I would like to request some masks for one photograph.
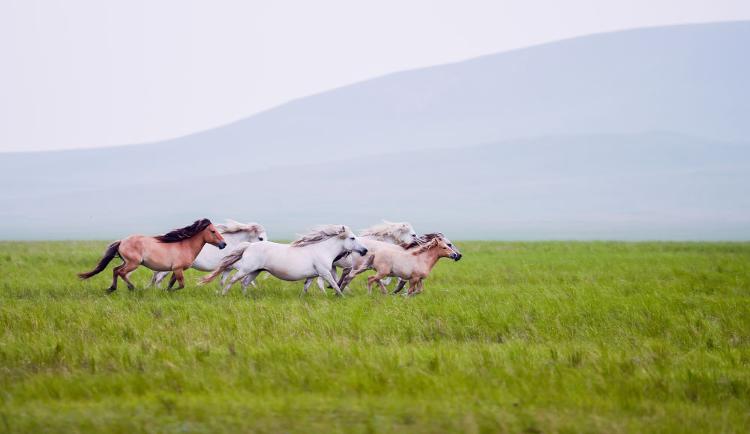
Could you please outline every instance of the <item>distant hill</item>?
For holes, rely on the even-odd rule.
[[[410,152],[261,171],[134,186],[124,192],[118,187],[105,187],[85,193],[45,193],[0,201],[2,220],[3,236],[21,234],[25,237],[97,238],[138,231],[157,233],[200,216],[260,221],[266,225],[271,237],[289,237],[316,223],[341,222],[362,228],[384,217],[411,220],[420,231],[441,230],[457,238],[499,237],[509,239],[750,239],[750,195],[745,194],[750,181],[750,143],[725,143],[669,134],[645,134],[621,136],[576,136],[502,142],[463,148]]]
[[[641,29],[582,37],[478,58],[468,61],[398,73],[297,100],[233,124],[165,142],[89,150],[0,154],[0,182],[7,187],[0,194],[0,237],[111,235],[129,226],[156,231],[202,214],[276,222],[285,236],[306,222],[345,221],[366,223],[384,217],[401,220],[406,214],[443,228],[447,219],[462,229],[457,235],[479,237],[536,237],[541,227],[549,228],[542,237],[619,237],[614,228],[659,220],[663,226],[644,225],[623,232],[622,237],[698,237],[686,220],[701,221],[703,238],[747,238],[745,195],[738,193],[747,157],[745,144],[750,142],[750,55],[750,21]],[[433,174],[429,163],[445,171],[442,187],[412,186],[409,181]],[[563,179],[548,169],[567,155],[566,146],[586,164],[564,160],[579,172],[563,171]],[[419,210],[435,210],[438,199],[450,203],[430,216],[412,214]],[[509,229],[508,221],[526,221],[530,230]],[[101,213],[112,215],[113,226],[102,226]],[[229,180],[240,182],[249,193],[240,193]],[[689,190],[710,196],[689,200]],[[255,204],[254,195],[260,194],[267,203]],[[82,235],[73,219],[87,227]]]

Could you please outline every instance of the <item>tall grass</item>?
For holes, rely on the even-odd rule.
[[[187,272],[188,288],[174,292],[144,288],[150,275],[144,269],[133,274],[138,290],[121,289],[108,297],[104,292],[111,279],[111,268],[89,281],[79,282],[74,273],[92,268],[107,243],[0,243],[0,431],[13,432],[442,432],[748,432],[750,428],[750,243],[521,243],[475,242],[458,243],[465,257],[461,262],[441,261],[425,284],[425,293],[414,298],[365,294],[362,277],[352,283],[353,293],[341,299],[314,291],[301,297],[301,284],[260,279],[247,298],[235,289],[226,297],[216,296],[215,287],[196,287],[197,272]]]

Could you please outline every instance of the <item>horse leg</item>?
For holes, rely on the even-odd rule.
[[[169,275],[169,272],[159,272],[156,283],[156,286],[160,288],[163,280]]]
[[[383,279],[383,284],[387,286],[388,285],[390,285],[391,281],[392,280],[390,276],[388,276]]]
[[[423,280],[421,279],[416,279],[416,281],[411,286],[407,295],[409,296],[413,296],[418,294],[422,292],[423,286]]]
[[[369,276],[367,279],[367,287],[368,295],[371,295],[372,291],[372,285],[377,279],[377,278],[374,274],[373,276]]]
[[[398,293],[403,289],[407,282],[408,281],[400,279],[398,280],[398,284],[397,286],[393,293],[393,294],[397,294]]]
[[[222,290],[221,295],[224,296],[226,295],[233,284],[242,279],[249,273],[244,273],[240,271],[237,271],[237,272],[229,281]]]
[[[337,268],[334,264],[331,269],[331,273],[334,279],[334,280],[338,282],[339,279],[337,275]],[[328,284],[328,288],[331,288],[330,284],[329,286]]]
[[[123,267],[119,269],[117,274],[125,281],[129,290],[133,290],[136,288],[133,284],[129,279],[130,273],[134,271],[140,264],[139,262],[132,261],[129,259],[125,259],[125,263]]]
[[[179,286],[175,289],[178,290],[182,289],[185,287],[184,282],[184,273],[182,268],[178,268],[173,270],[173,273],[177,280],[179,284]]]
[[[308,293],[308,289],[311,284],[313,280],[313,278],[307,278],[304,283],[303,290],[303,294],[307,294]],[[321,288],[321,290],[325,291],[324,288]],[[320,279],[320,277],[317,278]]]
[[[257,271],[247,274],[242,280],[242,285],[241,287],[243,295],[247,295],[247,289],[250,284],[254,283],[255,278],[257,277],[260,272],[261,271]]]
[[[349,271],[347,275],[343,278],[342,277],[343,282],[343,286],[341,286],[342,289],[347,287],[356,276],[364,272],[369,268],[366,267],[360,267],[362,268],[354,269],[349,269]]]
[[[340,278],[338,281],[339,286],[342,290],[345,288],[345,284],[343,287],[342,285],[344,281],[348,275],[352,270],[351,266],[350,268],[344,268],[342,269],[342,273]]]
[[[321,291],[325,294],[326,294],[326,291],[324,286],[324,282],[322,277],[318,276],[316,279],[317,286],[318,286]]]
[[[419,282],[418,294],[422,293],[424,289],[424,279],[421,279]]]
[[[222,285],[225,285],[231,274],[232,270],[233,269],[226,269],[222,274],[221,279],[219,285],[220,288],[224,286]]]
[[[383,294],[387,294],[388,292],[386,287],[383,281],[384,280],[378,279],[378,281],[377,281],[381,289],[381,293]]]
[[[337,283],[331,274],[330,270],[326,269],[321,269],[323,270],[317,270],[319,274],[320,277],[324,277],[322,278],[327,281],[336,292],[337,295],[342,296],[343,296],[343,294],[340,289]]]
[[[161,283],[168,273],[169,272],[163,272],[155,271],[152,276],[151,283],[150,281],[149,287],[160,287]]]
[[[168,291],[172,290],[172,288],[176,281],[176,276],[173,271],[170,278],[167,288]]]
[[[414,295],[419,283],[420,279],[416,278],[412,278],[414,279],[410,279],[409,283],[410,285],[406,296],[410,296]]]
[[[106,290],[109,294],[117,290],[117,284],[118,274],[120,270],[124,267],[125,263],[123,263],[113,269],[113,280],[111,286]]]

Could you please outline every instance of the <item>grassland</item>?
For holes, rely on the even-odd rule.
[[[525,243],[459,242],[465,257],[459,262],[441,261],[418,298],[366,294],[359,279],[353,283],[353,294],[342,299],[314,291],[300,298],[300,285],[264,279],[248,298],[235,290],[226,297],[216,296],[213,287],[196,287],[197,272],[188,272],[188,288],[174,293],[144,288],[149,274],[143,269],[134,275],[140,289],[105,295],[111,272],[80,283],[74,273],[92,267],[106,243],[76,242],[68,243],[0,243],[0,432],[406,432],[748,432],[750,428],[750,243]]]

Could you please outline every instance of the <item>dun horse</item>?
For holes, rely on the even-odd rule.
[[[427,277],[434,266],[440,258],[447,257],[456,261],[460,260],[460,255],[456,253],[441,238],[436,238],[413,251],[407,250],[385,250],[380,252],[373,258],[371,266],[376,270],[376,274],[367,278],[368,292],[371,292],[371,286],[375,281],[379,284],[383,293],[388,293],[380,279],[386,276],[393,276],[409,281],[408,295],[414,295],[422,292],[424,287],[423,280]]]
[[[361,231],[359,237],[370,253],[373,254],[382,246],[389,247],[393,245],[411,243],[417,240],[417,236],[411,224],[407,222],[394,222],[384,221],[384,222]],[[363,256],[356,254],[348,254],[334,261],[332,269],[333,276],[338,279],[336,275],[336,266],[343,268],[341,280],[337,280],[340,286],[343,279],[352,269],[357,268],[365,262]],[[319,279],[319,286],[323,289]],[[340,289],[345,289],[341,285]]]
[[[408,295],[413,295],[423,291],[423,280],[430,272],[438,260],[443,257],[447,257],[457,261],[463,256],[440,234],[430,234],[430,241],[409,249],[399,246],[382,246],[375,255],[369,254],[364,257],[365,261],[342,278],[342,287],[346,286],[355,276],[369,269],[374,269],[376,274],[367,278],[368,293],[371,293],[372,284],[377,282],[383,293],[388,293],[381,279],[390,275],[402,279],[396,291],[400,291],[408,280],[410,284]]]
[[[164,235],[156,236],[133,235],[110,244],[96,267],[91,271],[77,274],[82,279],[87,279],[103,271],[115,256],[120,256],[124,262],[113,269],[113,279],[112,284],[107,291],[112,292],[116,290],[118,276],[124,280],[130,290],[135,289],[128,277],[138,266],[143,265],[154,271],[172,271],[172,276],[169,283],[168,289],[172,288],[176,280],[180,282],[178,289],[184,288],[184,281],[183,270],[189,268],[206,243],[211,244],[221,249],[227,246],[225,240],[209,219],[201,219],[186,227],[174,230]]]
[[[192,268],[201,271],[210,272],[219,266],[221,260],[237,246],[242,242],[256,242],[268,239],[267,234],[263,226],[257,223],[242,223],[229,219],[226,224],[216,224],[215,227],[222,235],[227,245],[226,249],[221,250],[209,244],[205,245],[192,264]],[[154,272],[151,283],[152,286],[159,286],[161,282],[169,272]],[[225,275],[223,281],[227,276]]]

